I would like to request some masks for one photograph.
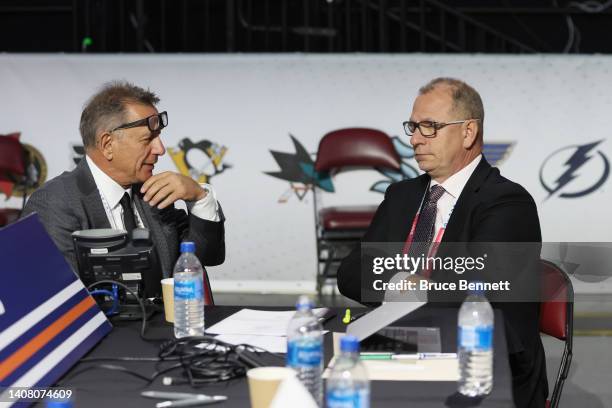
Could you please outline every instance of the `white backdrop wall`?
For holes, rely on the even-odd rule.
[[[187,137],[194,143],[205,139],[227,149],[221,163],[232,166],[211,178],[227,217],[227,261],[210,272],[216,290],[308,291],[314,289],[315,261],[314,223],[311,192],[301,200],[290,190],[288,182],[263,173],[281,170],[269,150],[295,154],[290,133],[312,154],[325,132],[345,127],[373,127],[407,142],[400,123],[409,118],[413,100],[419,87],[436,76],[453,76],[467,81],[481,93],[485,106],[485,142],[513,142],[513,147],[499,165],[503,175],[523,185],[534,196],[539,208],[544,241],[610,241],[612,221],[610,181],[605,177],[606,163],[611,156],[612,58],[601,56],[436,56],[416,55],[185,55],[132,56],[0,55],[0,135],[20,131],[22,141],[39,149],[47,163],[49,179],[74,166],[71,145],[80,143],[78,124],[83,103],[103,82],[122,78],[156,91],[162,99],[159,108],[169,112],[169,127],[161,134],[166,147],[178,148],[179,141]],[[383,195],[368,190],[375,182],[386,179],[376,171],[342,175],[333,183],[337,193],[324,196],[325,203],[348,202],[356,204],[379,203]],[[160,161],[155,171],[178,170],[168,153]],[[16,206],[20,200],[1,197],[0,206]],[[561,187],[550,196],[539,177],[541,170],[545,185]],[[579,194],[594,186],[596,190],[575,199],[563,195]],[[192,155],[192,161],[207,158],[201,153]],[[598,145],[580,147],[601,140]]]

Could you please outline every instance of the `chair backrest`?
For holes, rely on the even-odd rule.
[[[541,289],[542,299],[540,305],[540,331],[561,340],[567,340],[570,335],[568,332],[571,328],[571,305],[567,304],[573,301],[573,288],[571,282],[566,274],[559,267],[552,263],[547,261],[542,261],[542,285]]]
[[[400,171],[401,159],[387,134],[379,130],[364,128],[346,128],[327,133],[320,141],[315,166],[316,172],[337,170],[343,167],[362,167],[382,168]]]
[[[25,173],[25,169],[24,150],[15,133],[10,135],[0,135],[0,179],[10,179],[10,175],[19,176],[23,176]]]

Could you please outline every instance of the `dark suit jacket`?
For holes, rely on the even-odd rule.
[[[34,212],[38,214],[48,233],[74,269],[78,271],[71,234],[78,230],[102,228],[111,228],[97,188],[87,162],[83,159],[74,170],[62,174],[46,183],[32,194],[28,201],[23,214],[24,216]],[[145,226],[149,229],[158,257],[163,276],[171,276],[174,264],[178,258],[180,242],[186,240],[195,242],[197,255],[203,265],[213,266],[223,263],[225,256],[224,229],[224,218],[221,212],[221,222],[213,222],[189,215],[185,211],[170,207],[160,210],[145,203],[139,191],[140,186],[134,186],[133,200]]]
[[[541,242],[541,235],[536,205],[530,195],[523,187],[502,177],[498,169],[490,166],[483,158],[468,181],[457,202],[447,226],[442,242]],[[544,352],[539,334],[539,302],[492,304],[503,311],[512,371],[515,402],[518,407],[542,407],[548,392],[546,376]],[[426,175],[392,184],[388,189],[362,242],[405,242],[414,217],[419,209],[422,198],[431,178]],[[359,248],[355,248],[347,258],[343,260],[338,272],[338,286],[341,293],[360,302],[361,292],[361,254]]]

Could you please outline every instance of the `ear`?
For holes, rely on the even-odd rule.
[[[107,160],[111,161],[113,158],[113,139],[112,135],[108,132],[104,132],[99,135],[97,145],[102,154]]]
[[[465,149],[469,149],[476,143],[478,136],[480,125],[478,120],[467,120],[463,125],[463,146]]]

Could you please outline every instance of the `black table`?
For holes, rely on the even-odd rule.
[[[245,378],[207,386],[195,390],[187,385],[175,386],[162,386],[160,377],[148,388],[144,381],[120,372],[96,369],[83,372],[73,377],[75,372],[95,363],[83,362],[73,368],[60,382],[60,386],[73,389],[76,395],[75,406],[91,408],[100,407],[152,407],[159,401],[141,397],[140,393],[145,390],[161,390],[225,395],[229,397],[228,401],[212,406],[225,407],[249,407],[248,385]],[[412,382],[374,381],[371,385],[372,407],[466,407],[470,406],[487,407],[512,407],[511,379],[501,311],[495,311],[494,356],[494,388],[490,395],[479,401],[467,400],[456,394],[457,383],[453,382],[432,382],[418,381]],[[140,322],[120,322],[115,324],[113,331],[85,357],[90,358],[130,356],[134,357],[156,357],[161,342],[145,342],[139,336]],[[424,306],[393,325],[440,327],[442,352],[456,352],[457,310]],[[173,335],[172,325],[165,322],[162,315],[156,315],[148,325],[147,337],[171,339]],[[206,307],[206,324],[210,326],[242,308],[229,306]],[[160,366],[154,362],[125,362],[107,361],[108,364],[120,365],[150,377]],[[324,325],[327,330],[343,332],[345,326],[341,321],[343,313],[339,314]],[[332,337],[330,332],[325,339],[326,364],[331,357],[332,349]],[[274,308],[255,308],[254,309],[274,310]],[[180,371],[175,371],[174,375],[180,375]],[[277,363],[282,364],[282,360],[276,359]]]

